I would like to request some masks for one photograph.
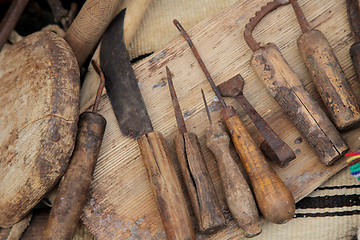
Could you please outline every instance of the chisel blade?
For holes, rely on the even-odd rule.
[[[125,136],[137,139],[144,134],[153,131],[152,125],[135,76],[134,72],[130,63],[130,59],[125,46],[123,35],[123,29],[125,14],[125,10],[123,10],[110,24],[104,34],[100,50],[100,63],[106,79],[105,85],[111,104],[119,125],[121,131]]]

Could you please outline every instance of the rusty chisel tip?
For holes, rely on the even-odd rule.
[[[92,65],[97,73],[100,77],[100,83],[97,92],[93,108],[93,112],[97,112],[100,99],[102,93],[105,86],[105,78],[103,73],[100,67],[96,62],[95,60],[91,60]]]

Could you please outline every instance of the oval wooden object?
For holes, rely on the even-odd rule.
[[[245,237],[253,237],[261,233],[261,229],[259,226],[259,216],[257,207],[251,190],[248,184],[235,161],[232,157],[229,150],[230,138],[221,128],[219,124],[215,123],[205,129],[207,142],[206,143],[207,147],[211,150],[216,157],[227,203],[231,213],[239,227],[245,230]]]
[[[260,210],[264,217],[270,221],[279,224],[284,223],[293,218],[295,211],[295,201],[291,193],[285,184],[267,162],[265,157],[252,139],[244,124],[238,115],[232,107],[226,107],[221,112],[226,125],[230,132],[233,143],[238,153],[246,171],[249,175],[253,191]]]
[[[174,139],[177,156],[181,169],[184,180],[192,205],[197,220],[199,231],[205,233],[211,233],[216,231],[225,226],[225,219],[220,205],[216,195],[215,190],[203,157],[197,136],[193,133],[186,133],[182,134],[178,134]]]
[[[344,73],[331,47],[323,33],[314,29],[303,34],[298,38],[297,43],[303,59],[308,70],[322,99],[335,126],[341,131],[348,130],[360,124],[360,109],[358,104],[358,100],[352,90],[350,85],[344,75]]]
[[[356,73],[358,77],[359,80],[360,78],[360,42],[355,42],[350,48],[350,54],[354,67]]]
[[[0,129],[1,134],[0,139],[1,158],[0,163],[0,227],[9,227],[23,218],[42,198],[46,192],[50,190],[67,168],[74,146],[79,110],[79,70],[76,59],[69,46],[63,39],[51,32],[38,32],[27,37],[11,47],[0,53],[0,73],[1,85],[0,94],[1,98]]]
[[[167,239],[176,240],[189,240],[196,239],[192,226],[190,217],[182,190],[173,165],[164,139],[161,133],[157,132],[151,132],[141,136],[138,140],[138,142],[141,153],[147,172],[154,197],[155,197],[162,222],[165,229]]]
[[[72,239],[76,231],[85,202],[88,198],[92,176],[100,149],[106,125],[106,120],[102,115],[90,112],[84,112],[79,116],[78,132],[74,151],[69,165],[59,185],[57,196],[54,202],[41,239],[44,240],[55,240]]]
[[[302,135],[312,147],[318,157],[324,164],[329,165],[339,159],[347,152],[349,148],[335,127],[318,104],[311,97],[296,74],[291,68],[274,43],[268,43],[255,52],[251,59],[251,66],[264,83],[271,94],[285,111]]]

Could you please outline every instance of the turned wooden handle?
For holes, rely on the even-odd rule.
[[[249,175],[256,199],[261,212],[265,218],[275,223],[283,223],[289,220],[294,216],[295,208],[295,202],[293,197],[288,188],[267,162],[264,156],[254,142],[241,119],[232,107],[225,107],[221,113],[226,125],[230,132],[233,143],[238,153],[246,171]]]
[[[261,229],[259,226],[259,216],[255,200],[249,186],[235,161],[232,157],[229,150],[230,138],[221,128],[219,124],[215,123],[206,128],[206,136],[207,140],[206,144],[216,157],[227,203],[231,213],[240,227],[245,230],[245,237],[253,237],[261,233]]]
[[[284,110],[293,122],[300,133],[307,141],[311,145],[319,159],[326,165],[330,165],[338,160],[347,152],[349,148],[344,140],[339,133],[336,128],[316,101],[312,99],[311,95],[304,87],[300,79],[291,68],[275,44],[269,43],[255,51],[251,59],[251,66],[264,83],[270,93]]]
[[[225,225],[225,219],[221,207],[219,203],[207,168],[201,150],[197,136],[193,133],[185,133],[183,134],[178,134],[174,139],[177,156],[185,183],[192,205],[198,223],[199,231],[205,233],[210,233],[216,231]]]
[[[145,134],[138,139],[138,142],[143,160],[145,165],[152,189],[154,195],[158,205],[158,208],[165,230],[168,239],[181,240],[186,240],[195,239],[195,235],[192,227],[190,218],[184,197],[177,177],[176,172],[170,159],[169,153],[162,134],[158,132],[151,132],[146,134]]]
[[[79,121],[79,126],[75,148],[69,166],[64,175],[59,185],[57,196],[53,203],[52,208],[41,239],[44,240],[57,240],[72,239],[76,231],[83,207],[88,197],[92,176],[100,149],[106,125],[106,121],[104,117],[99,114],[88,112],[80,114]]]
[[[308,70],[312,77],[314,83],[325,105],[333,123],[334,123],[339,130],[343,131],[348,130],[360,124],[360,108],[356,97],[352,90],[350,85],[345,77],[344,73],[330,45],[322,32],[314,29],[304,33],[298,38],[297,43],[303,59]]]

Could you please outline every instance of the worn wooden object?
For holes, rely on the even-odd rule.
[[[294,151],[297,157],[286,168],[281,168],[270,162],[270,164],[288,186],[296,201],[306,196],[325,181],[347,165],[342,159],[330,167],[320,161],[311,147],[303,138],[292,122],[267,90],[264,84],[249,65],[252,52],[243,40],[244,25],[265,2],[258,0],[239,1],[238,3],[187,30],[217,85],[240,73],[246,80],[244,93],[255,108],[274,130]],[[85,224],[97,239],[125,239],[129,238],[156,239],[164,239],[165,235],[156,203],[153,197],[146,173],[136,141],[122,136],[108,98],[105,94],[99,106],[100,112],[109,121],[95,171],[89,200],[85,206],[82,218]],[[168,145],[171,158],[175,160],[176,156],[173,139],[178,132],[166,83],[165,65],[169,66],[173,74],[182,81],[177,90],[187,126],[191,126],[190,130],[199,136],[200,145],[220,203],[225,211],[225,215],[229,221],[227,227],[214,234],[208,235],[197,234],[197,239],[238,239],[243,235],[243,231],[230,216],[228,210],[217,164],[212,153],[206,148],[204,132],[207,119],[199,89],[204,89],[214,123],[221,120],[219,104],[202,72],[183,38],[179,36],[157,52],[133,66],[143,97],[148,109],[154,128],[162,132]],[[301,7],[308,13],[311,25],[322,31],[326,35],[351,85],[356,96],[360,97],[360,82],[356,80],[349,53],[350,46],[353,42],[346,14],[345,2],[334,0],[306,1]],[[296,39],[301,33],[291,6],[285,6],[265,17],[254,32],[256,39],[272,40],[280,48],[288,63],[298,75],[311,96],[319,103],[320,98],[296,46]],[[257,145],[260,146],[262,138],[253,124],[236,101],[228,98],[226,102],[234,106]],[[360,129],[355,129],[342,135],[353,151],[359,151],[358,137],[360,133]],[[185,191],[179,166],[173,161],[182,187]],[[243,173],[243,167],[236,155],[235,150],[231,146],[231,152]],[[271,227],[272,223],[264,221],[262,227]]]
[[[214,123],[205,129],[206,137],[206,145],[212,152],[217,160],[223,188],[225,193],[225,197],[231,213],[239,227],[245,230],[245,237],[253,237],[261,233],[261,229],[259,226],[259,214],[253,194],[248,184],[234,159],[230,153],[230,139],[226,132],[224,131],[218,123]]]
[[[218,230],[225,225],[225,219],[217,197],[209,174],[202,154],[200,145],[197,137],[194,133],[179,134],[174,138],[174,142],[178,160],[180,165],[185,184],[190,198],[193,210],[197,219],[198,227],[198,231],[205,233],[211,233]]]
[[[283,108],[302,134],[313,148],[322,162],[327,165],[332,164],[343,156],[349,149],[347,145],[335,127],[320,107],[318,103],[314,101],[302,84],[299,78],[289,65],[277,47],[273,44],[269,43],[255,52],[251,60],[251,64],[254,70],[263,81],[271,94],[279,103]]]
[[[195,237],[186,205],[176,173],[171,162],[169,153],[166,146],[165,141],[161,133],[155,132],[151,132],[140,137],[138,141],[142,157],[147,170],[148,176],[152,185],[152,190],[158,205],[158,208],[166,231],[166,235],[168,239],[180,240],[184,239],[185,240],[195,239]]]
[[[311,29],[301,9],[297,0],[290,0],[293,7],[302,31],[302,35],[297,40],[298,47],[306,66],[325,105],[332,121],[339,130],[342,131],[348,130],[359,125],[360,123],[360,109],[358,100],[354,94],[343,72],[342,68],[324,34],[320,31],[315,29]]]
[[[0,165],[0,226],[9,227],[23,218],[41,199],[53,186],[64,172],[68,164],[74,146],[79,110],[79,70],[74,56],[68,44],[61,38],[50,32],[38,32],[27,37],[11,47],[0,53],[0,76],[2,87],[0,91],[1,101],[0,127],[1,131],[0,144],[2,150]]]
[[[351,31],[355,42],[351,45],[350,50],[350,54],[353,62],[354,68],[358,76],[359,79],[360,75],[360,26],[359,28],[360,20],[360,13],[359,4],[358,0],[346,0],[347,13]]]
[[[72,156],[71,161],[59,185],[58,192],[55,201],[53,202],[51,211],[41,239],[45,240],[60,239],[72,239],[76,231],[80,218],[83,206],[87,199],[92,179],[92,176],[100,149],[106,124],[105,118],[99,114],[91,112],[85,112],[80,115],[79,120],[78,132],[74,152]]]
[[[234,145],[238,153],[246,171],[249,175],[252,187],[257,203],[262,214],[269,221],[280,224],[290,220],[294,216],[295,208],[295,200],[285,184],[267,162],[264,156],[251,137],[241,119],[232,107],[228,107],[220,111],[225,123],[225,124],[230,133]]]

